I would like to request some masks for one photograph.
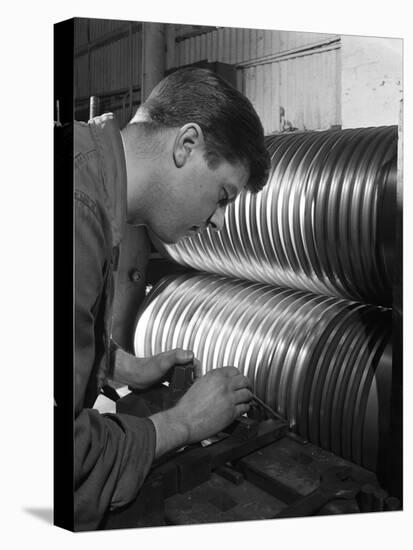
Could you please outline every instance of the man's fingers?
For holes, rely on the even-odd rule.
[[[193,362],[194,368],[194,379],[196,379],[202,377],[203,374],[202,369],[202,365],[200,361],[198,359],[194,358]]]
[[[239,390],[235,392],[235,404],[247,403],[251,401],[252,397],[252,392],[248,389],[244,388]]]
[[[194,355],[192,351],[188,350],[178,349],[174,349],[176,350],[172,350],[175,354],[175,363],[180,364],[186,364],[192,362],[194,359]]]
[[[241,376],[240,372],[238,376],[233,376],[229,382],[229,385],[232,390],[238,390],[244,388],[251,388],[251,385],[249,380],[246,376],[242,375]]]
[[[235,406],[236,411],[236,415],[237,417],[242,415],[249,411],[250,405],[246,403],[242,403]]]
[[[225,366],[220,369],[222,372],[224,374],[229,377],[233,377],[237,376],[241,374],[238,368],[237,368],[233,366]]]
[[[188,364],[194,360],[194,355],[192,351],[180,349],[173,349],[159,354],[159,356],[163,370],[167,370],[176,364]]]

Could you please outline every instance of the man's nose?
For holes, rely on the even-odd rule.
[[[225,216],[225,208],[221,207],[218,207],[210,217],[208,220],[208,226],[215,231],[218,231],[222,229],[224,224]]]

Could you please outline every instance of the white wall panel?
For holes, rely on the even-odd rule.
[[[399,124],[400,102],[403,96],[403,44],[401,39],[394,38],[364,37],[347,35],[342,38],[342,80],[343,96],[342,115],[344,128]]]

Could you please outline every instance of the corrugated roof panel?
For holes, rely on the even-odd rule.
[[[132,49],[133,63],[132,65],[133,69],[133,85],[137,86],[141,84],[141,40],[142,36],[141,32],[133,34],[133,45]]]
[[[82,18],[75,18],[74,31],[74,43],[75,49],[83,45],[87,44],[88,40],[88,30],[89,20]]]
[[[206,59],[211,62],[240,63],[270,55],[293,50],[308,45],[316,44],[337,37],[332,34],[253,29],[231,28],[226,27],[180,41],[175,44],[178,51],[178,66],[184,65]],[[201,45],[205,42],[205,51]],[[172,68],[170,61],[167,68]]]
[[[74,74],[75,97],[86,97],[89,93],[89,79],[88,75],[89,69],[88,56],[83,56],[76,59],[74,66]]]
[[[264,122],[265,126],[265,130],[268,134],[274,131],[280,131],[280,97],[279,92],[280,68],[279,63],[273,63],[270,65],[271,69],[271,81],[272,85],[271,96],[271,109],[270,113],[266,113]]]
[[[237,31],[238,30],[234,29],[230,36],[230,61],[228,61],[232,64],[236,63],[237,59]]]
[[[264,102],[266,93],[264,82],[265,82],[265,75],[268,71],[266,65],[257,66],[256,77],[256,103],[257,111],[261,119],[266,115]]]
[[[207,36],[208,35],[205,34],[201,35],[200,40],[201,45],[200,48],[200,58],[206,60],[207,58]]]
[[[256,39],[257,44],[256,57],[262,57],[265,55],[264,46],[264,30],[258,30],[257,33],[257,41]]]
[[[263,33],[264,33],[264,37],[263,41],[264,47],[263,55],[265,56],[273,53],[272,46],[272,35],[274,31],[268,30],[264,30]]]
[[[217,30],[217,45],[216,60],[222,62],[223,62],[225,54],[224,47],[224,37],[225,29],[221,28]]]
[[[141,58],[140,53],[141,33],[134,33],[132,36],[132,45],[131,45],[129,36],[117,41],[101,47],[90,52],[90,62],[91,72],[90,76],[91,84],[91,95],[97,95],[122,88],[128,88],[131,83],[131,74],[132,76],[132,85],[136,86],[139,85],[141,76]],[[87,60],[88,56],[85,55],[77,58],[76,65],[78,77],[78,92],[82,87],[82,92],[77,95],[84,95],[84,84],[88,79],[88,64]]]
[[[222,61],[225,63],[230,63],[231,61],[231,41],[232,29],[230,28],[226,28],[224,29],[223,38],[223,57]]]
[[[235,63],[238,63],[242,61],[243,57],[243,29],[238,28],[237,30],[236,28],[234,33],[236,37],[236,47],[235,45],[236,50],[235,59]]]
[[[120,20],[90,19],[90,38],[92,41],[102,37],[106,34],[113,32],[123,27],[128,22],[124,20]]]
[[[246,60],[250,59],[250,31],[247,29],[243,29],[243,42],[242,53],[243,51],[242,57],[242,61],[246,61]]]

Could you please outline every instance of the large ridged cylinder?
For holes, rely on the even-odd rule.
[[[186,274],[163,279],[147,297],[138,319],[135,334],[135,351],[138,356],[148,356],[177,347],[191,349],[202,364],[204,372],[226,365],[235,365],[249,378],[256,394],[288,420],[293,430],[312,442],[372,470],[376,468],[383,430],[380,420],[386,417],[391,385],[391,313],[383,308],[342,299],[206,274]]]
[[[391,271],[394,235],[395,191],[397,156],[397,126],[385,127],[294,133],[269,136],[266,142],[273,162],[268,182],[264,190],[256,195],[244,191],[227,209],[224,229],[218,233],[210,231],[186,239],[175,245],[160,245],[161,252],[180,264],[200,270],[275,285],[384,305],[391,304]]]

